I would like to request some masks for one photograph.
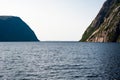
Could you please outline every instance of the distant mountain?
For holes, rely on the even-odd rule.
[[[96,17],[91,24],[84,33],[82,39],[80,41],[95,42],[120,42],[120,0],[107,0],[104,4],[99,13]]]
[[[19,17],[13,16],[0,16],[0,41],[38,41],[38,40],[35,34],[34,33],[26,23],[22,21]]]

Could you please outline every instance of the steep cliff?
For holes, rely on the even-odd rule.
[[[103,5],[103,6],[98,14],[91,24],[84,33],[82,39],[80,41],[95,42],[120,42],[120,0],[107,0]]]
[[[36,36],[33,31],[29,28],[29,26],[18,17],[12,16],[0,16],[0,41],[38,41],[37,37]]]

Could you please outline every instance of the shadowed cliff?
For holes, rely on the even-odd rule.
[[[120,42],[120,0],[106,0],[106,1],[98,14],[91,24],[84,33],[82,39],[79,41],[94,42]]]
[[[0,16],[0,41],[38,41],[38,40],[35,34],[34,33],[27,24],[18,17],[12,16]]]

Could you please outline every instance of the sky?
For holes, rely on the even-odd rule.
[[[0,15],[8,15],[17,16],[21,18],[22,18],[22,20],[26,22],[35,33],[39,40],[44,41],[77,41],[81,39],[82,35],[86,29],[90,24],[92,21],[96,16],[101,8],[103,4],[106,0],[0,0]]]

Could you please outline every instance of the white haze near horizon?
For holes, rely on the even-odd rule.
[[[0,0],[0,15],[9,15],[18,16],[20,17],[30,26],[37,36],[39,40],[44,41],[79,41],[82,36],[82,35],[86,29],[90,24],[94,18],[95,18],[99,11],[105,1],[106,0]]]

